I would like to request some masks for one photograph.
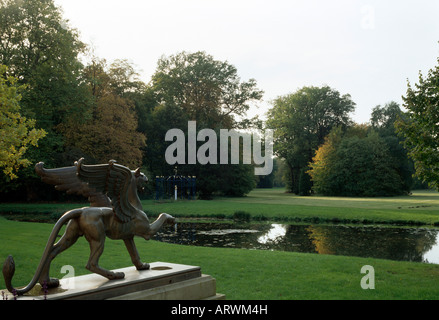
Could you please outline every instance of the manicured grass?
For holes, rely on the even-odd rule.
[[[357,223],[383,223],[439,225],[439,193],[431,190],[416,191],[410,196],[406,196],[383,198],[368,198],[326,197],[321,196],[301,197],[286,193],[281,189],[255,189],[247,197],[237,198],[221,198],[209,201],[171,201],[159,202],[151,200],[143,202],[144,209],[156,215],[161,212],[166,212],[179,217],[221,217],[232,218],[235,212],[240,211],[248,213],[253,220],[268,220],[292,222],[334,222]]]
[[[322,222],[367,223],[421,225],[432,225],[439,226],[439,193],[431,190],[414,191],[413,195],[396,197],[378,198],[325,197],[319,196],[301,197],[286,193],[281,189],[255,189],[248,196],[240,198],[217,198],[213,200],[179,201],[169,200],[165,201],[143,200],[142,203],[145,211],[152,217],[162,212],[166,212],[180,218],[186,217],[197,218],[233,218],[237,212],[251,220],[262,221],[267,220],[289,222],[310,222],[315,223]],[[41,204],[26,203],[22,204],[0,204],[0,212],[11,212],[16,216],[24,213],[28,219],[33,220],[31,213],[42,213],[47,219],[57,217],[67,210],[88,205],[87,203]]]
[[[439,265],[392,261],[376,259],[269,251],[196,247],[162,243],[154,241],[146,241],[140,238],[135,240],[143,261],[162,261],[201,266],[203,273],[211,275],[217,279],[217,292],[226,294],[228,299],[357,299],[437,299],[439,295]],[[16,286],[25,285],[31,279],[39,261],[52,226],[48,224],[10,221],[0,217],[0,260],[5,259],[9,253],[14,256],[17,270],[12,283]],[[76,275],[89,273],[84,267],[87,261],[89,253],[88,243],[82,237],[77,243],[54,260],[52,265],[51,276],[62,278],[60,271],[63,265],[73,265]],[[130,259],[122,241],[114,241],[107,239],[105,250],[100,262],[102,266],[111,269],[126,267],[131,265]],[[363,290],[360,284],[363,276],[360,272],[363,265],[372,265],[375,271],[375,290]],[[0,281],[0,288],[4,288],[3,277]]]
[[[217,280],[217,291],[226,294],[228,299],[437,299],[439,295],[439,266],[435,265],[364,258],[284,252],[213,248],[185,246],[136,239],[139,251],[145,261],[163,261],[202,266],[202,272],[214,276]],[[159,202],[151,200],[142,201],[145,210],[152,217],[163,211],[179,217],[233,218],[238,216],[256,220],[316,222],[384,223],[439,225],[439,193],[432,191],[416,191],[410,196],[386,198],[364,198],[300,197],[284,193],[282,189],[256,189],[245,198],[219,198],[209,201],[169,201]],[[13,254],[17,269],[13,284],[17,286],[24,285],[32,278],[53,225],[47,224],[11,221],[0,216],[0,261]],[[11,212],[12,216],[23,215],[28,219],[55,218],[67,210],[88,205],[84,203],[50,204],[26,204],[0,204],[0,212]],[[89,273],[84,267],[88,259],[89,251],[87,242],[81,238],[78,243],[55,259],[52,266],[52,276],[63,277],[60,271],[62,266],[68,264],[74,266],[76,275]],[[123,268],[132,264],[122,241],[112,241],[107,239],[105,251],[100,264],[109,269]],[[363,265],[372,265],[375,270],[375,290],[363,290],[359,284],[363,276],[360,272]],[[0,288],[4,288],[4,281],[0,278]]]

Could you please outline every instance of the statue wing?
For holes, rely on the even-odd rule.
[[[64,191],[68,194],[75,194],[84,196],[89,199],[91,207],[111,207],[111,202],[107,195],[91,187],[86,182],[79,180],[77,173],[77,168],[78,162],[75,162],[75,166],[61,168],[49,169],[44,168],[44,162],[40,162],[36,164],[35,169],[36,173],[40,176],[42,181],[48,184],[55,185],[55,190]]]
[[[109,196],[111,200],[111,204],[117,218],[123,222],[127,222],[134,218],[138,214],[138,209],[132,205],[128,196],[128,190],[132,182],[132,173],[130,169],[124,166],[116,164],[114,160],[110,160],[109,164],[91,165],[83,165],[82,159],[78,161],[77,168],[77,174],[79,179],[87,183],[92,188]]]

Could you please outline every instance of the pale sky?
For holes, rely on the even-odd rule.
[[[70,26],[79,30],[83,41],[94,46],[96,55],[110,62],[116,59],[127,59],[136,66],[144,82],[149,82],[161,55],[168,56],[183,51],[191,52],[204,51],[218,60],[227,61],[236,67],[242,80],[256,79],[259,88],[265,92],[263,101],[258,109],[252,109],[247,115],[263,115],[270,106],[270,101],[281,95],[292,93],[304,86],[317,86],[328,85],[343,94],[349,93],[357,105],[353,120],[362,123],[368,121],[373,107],[392,101],[402,104],[401,96],[406,94],[408,78],[412,84],[417,83],[419,71],[424,73],[436,66],[439,55],[439,0],[337,0],[166,0],[55,0],[56,4],[61,6]]]

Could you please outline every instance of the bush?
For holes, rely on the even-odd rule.
[[[238,221],[250,221],[251,217],[251,214],[247,212],[243,211],[235,211],[233,215],[233,220]]]

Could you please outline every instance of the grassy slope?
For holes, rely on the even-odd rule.
[[[284,252],[235,249],[209,248],[185,246],[136,239],[138,250],[145,261],[164,261],[201,266],[203,273],[213,275],[217,280],[217,291],[226,294],[228,299],[437,299],[439,295],[439,266],[435,265],[374,259]],[[52,225],[48,224],[9,221],[0,217],[0,258],[4,259],[9,254],[13,254],[17,269],[13,283],[17,286],[26,284],[31,278],[39,260]],[[60,272],[62,266],[68,264],[74,266],[76,275],[89,273],[84,267],[88,258],[89,251],[87,242],[82,237],[78,243],[55,259],[52,266],[51,276],[64,277]],[[111,269],[125,267],[131,265],[130,259],[122,241],[107,240],[105,250],[100,262],[102,266]],[[361,290],[360,282],[363,276],[360,272],[363,265],[372,265],[375,270],[375,290]],[[4,288],[4,281],[0,279],[0,288]]]
[[[283,252],[209,248],[181,246],[137,239],[138,249],[145,261],[164,261],[201,266],[204,273],[214,276],[217,280],[218,292],[225,293],[229,299],[437,299],[439,295],[439,266],[425,264],[374,259]],[[371,221],[418,221],[428,224],[439,222],[439,194],[431,191],[416,192],[413,196],[388,198],[354,198],[298,197],[284,193],[279,189],[269,190],[255,190],[246,198],[227,198],[210,201],[183,201],[158,203],[154,201],[143,201],[145,209],[151,213],[167,212],[181,216],[214,216],[218,214],[232,216],[235,211],[246,211],[254,217],[263,214],[266,218],[276,219],[288,217],[311,218],[367,219]],[[14,285],[25,285],[33,275],[53,225],[10,221],[0,217],[0,260],[5,259],[8,254],[13,254],[17,268]],[[78,243],[54,260],[51,275],[57,277],[64,277],[60,272],[62,265],[69,264],[75,268],[76,275],[89,273],[84,267],[88,258],[89,250],[85,239],[80,239]],[[107,240],[101,266],[111,269],[129,266],[131,262],[122,241]],[[85,204],[15,204],[11,205],[1,204],[0,211],[28,212],[62,212]],[[364,264],[375,267],[376,290],[362,290],[359,283],[364,275],[359,272]],[[4,281],[0,279],[0,288],[4,288]]]

